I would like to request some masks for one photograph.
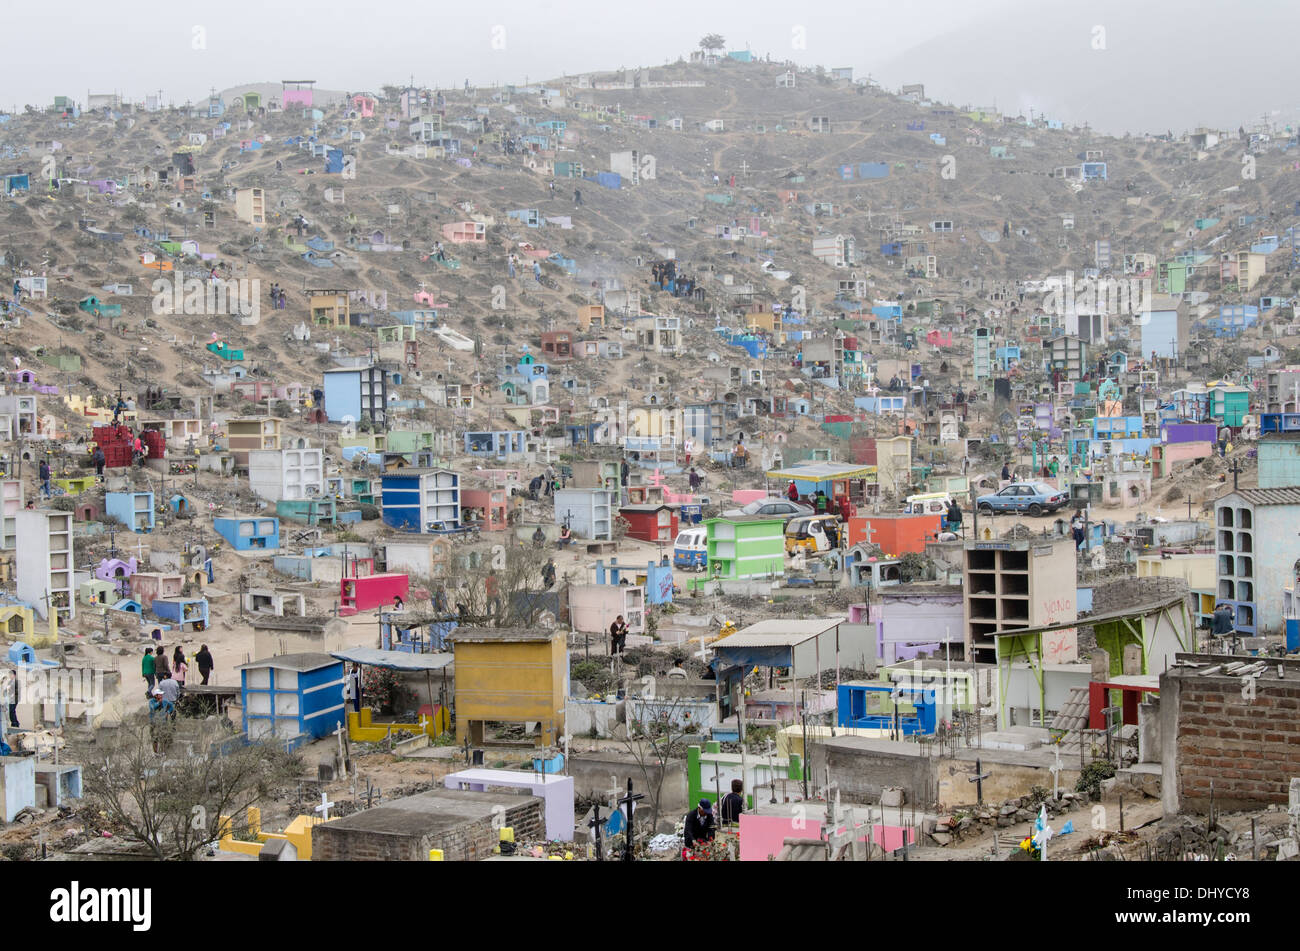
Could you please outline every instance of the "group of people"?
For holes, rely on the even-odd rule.
[[[286,292],[277,283],[273,283],[270,289],[270,297],[273,309],[285,309],[286,303]]]
[[[149,703],[151,717],[160,712],[171,718],[175,717],[175,706],[186,684],[189,668],[189,662],[181,645],[176,646],[169,660],[164,647],[160,644],[150,648],[145,648],[141,663],[141,673],[146,682],[146,697]],[[201,678],[201,683],[206,686],[215,666],[212,654],[204,643],[193,658]],[[161,640],[161,629],[154,629],[152,635],[155,640]]]
[[[557,548],[562,549],[567,547],[572,541],[572,533],[570,527],[566,524],[561,526],[559,537],[557,540]],[[539,549],[544,547],[546,543],[546,533],[539,524],[532,535],[532,539],[534,547]]]
[[[824,490],[819,490],[812,496],[808,497],[804,503],[812,506],[816,514],[834,514],[847,523],[853,512],[852,504],[847,495],[840,495],[833,500],[826,496]],[[796,483],[791,479],[786,490],[786,496],[790,502],[801,503],[801,497]]]
[[[692,861],[699,846],[715,839],[719,817],[723,827],[738,824],[740,815],[744,812],[745,804],[742,779],[731,780],[731,790],[719,803],[720,816],[715,817],[712,802],[707,798],[700,799],[696,808],[687,813],[684,822],[682,859]]]

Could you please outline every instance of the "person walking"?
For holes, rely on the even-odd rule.
[[[195,656],[195,660],[201,677],[201,685],[207,685],[209,681],[209,677],[214,668],[214,662],[207,645],[203,644],[198,652]]]
[[[5,700],[7,707],[10,727],[14,729],[21,728],[17,717],[16,708],[20,700],[20,686],[16,669],[11,669],[6,683]]]
[[[791,480],[788,485],[786,494],[789,501],[797,503],[799,498],[799,494],[797,486],[795,482]]]
[[[174,651],[172,659],[172,668],[173,676],[182,689],[186,682],[188,668],[187,660],[181,645],[177,645]]]
[[[510,279],[516,278],[516,260],[514,254],[512,253],[507,255],[508,275]]]
[[[51,475],[51,471],[47,460],[42,459],[39,465],[38,473],[40,482],[40,488],[41,498],[46,499],[51,498],[51,488],[50,483]]]
[[[533,275],[536,283],[541,283],[542,274],[540,264],[538,261],[533,261]]]
[[[146,696],[150,695],[156,684],[156,672],[155,655],[152,649],[146,647],[141,664],[141,672],[143,677],[146,681]]]
[[[1085,519],[1084,521],[1082,510],[1076,510],[1070,524],[1072,535],[1076,545],[1076,551],[1080,550],[1083,546],[1085,539]]]
[[[950,499],[948,508],[946,513],[947,529],[955,533],[959,532],[962,522],[962,510],[956,499]]]
[[[691,492],[694,493],[698,491],[703,481],[702,477],[693,466],[689,469],[688,480]]]
[[[96,445],[92,455],[92,463],[95,469],[97,482],[103,483],[104,479],[104,470],[106,463],[106,457],[101,447]]]
[[[170,665],[164,647],[160,645],[155,648],[155,673],[158,683],[171,676]]]

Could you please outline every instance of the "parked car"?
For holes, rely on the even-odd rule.
[[[1011,483],[996,493],[980,496],[977,500],[977,509],[980,515],[990,515],[1000,512],[1024,512],[1033,517],[1056,511],[1068,504],[1068,497],[1066,493],[1041,482]]]
[[[707,530],[700,525],[682,530],[675,539],[673,560],[674,568],[689,568],[699,571],[705,570],[707,563]]]
[[[800,515],[810,515],[815,513],[812,507],[799,503],[792,502],[785,498],[779,497],[769,497],[755,500],[740,508],[723,511],[723,517],[733,518],[751,516],[759,516],[768,517],[781,516],[787,524],[790,519]]]

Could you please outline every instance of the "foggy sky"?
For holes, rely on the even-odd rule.
[[[926,0],[922,3],[796,4],[774,0],[728,0],[704,4],[682,0],[556,0],[418,4],[408,0],[325,0],[283,7],[260,0],[232,0],[183,8],[139,0],[65,0],[51,17],[49,6],[27,5],[5,10],[10,41],[0,71],[0,106],[48,105],[56,94],[84,102],[87,94],[116,92],[134,101],[161,90],[166,101],[181,103],[242,83],[314,78],[322,88],[358,91],[407,82],[443,86],[547,79],[581,72],[663,64],[691,51],[706,32],[721,33],[729,46],[807,65],[848,66],[894,90],[903,83],[925,82],[928,94],[961,104],[994,105],[1011,114],[1027,109],[1108,131],[1182,130],[1200,124],[1235,127],[1276,109],[1278,120],[1300,114],[1300,96],[1284,78],[1300,16],[1300,6],[1288,0],[1093,0],[1087,5],[1049,0]],[[1105,49],[1094,49],[1097,26],[1104,28]]]

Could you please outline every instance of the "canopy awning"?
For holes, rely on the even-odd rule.
[[[861,479],[876,476],[878,467],[874,465],[857,465],[838,463],[812,463],[805,465],[797,465],[765,472],[767,478],[776,479],[817,482],[842,479]]]

